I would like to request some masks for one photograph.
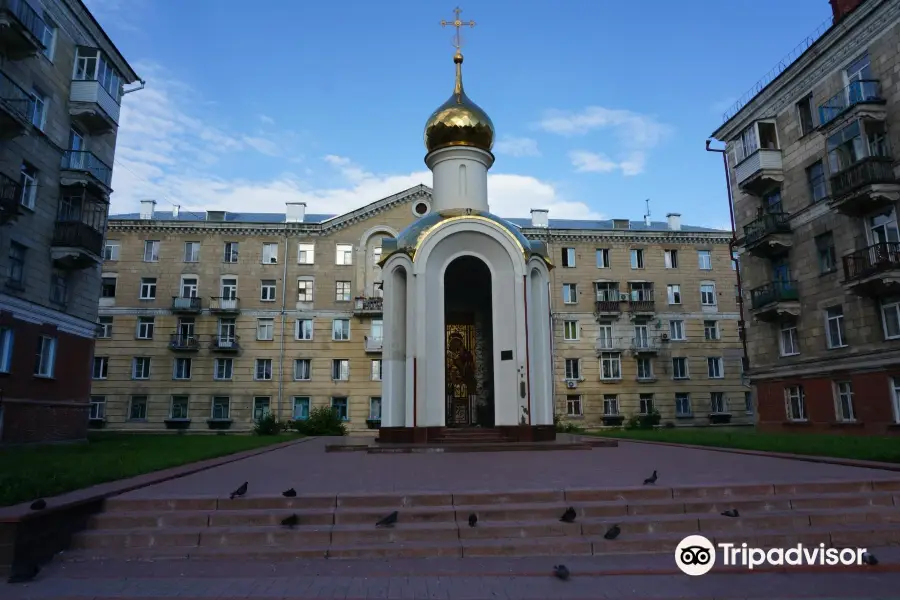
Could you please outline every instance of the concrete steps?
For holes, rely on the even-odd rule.
[[[457,494],[355,495],[283,497],[215,498],[109,499],[104,512],[90,518],[88,529],[76,535],[66,560],[102,558],[215,558],[236,554],[263,559],[318,558],[443,557],[578,555],[671,552],[686,535],[702,534],[716,542],[746,543],[763,548],[797,544],[872,547],[900,544],[900,481],[880,482],[840,482],[787,485],[753,485],[668,488],[649,486],[616,490],[588,489],[560,491],[474,492]],[[393,528],[375,528],[375,522],[393,510],[399,510],[399,521]],[[579,515],[574,524],[560,523],[559,516],[571,504]],[[617,540],[605,540],[602,535],[615,523],[623,530]],[[293,529],[280,526],[281,520],[296,513],[300,524]],[[723,517],[720,512],[736,507],[741,513],[739,518]],[[468,515],[478,515],[477,527],[468,527]]]

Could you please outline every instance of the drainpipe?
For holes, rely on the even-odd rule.
[[[549,359],[551,363],[551,423],[555,428],[556,402],[556,374],[555,351],[555,333],[553,313],[554,287],[555,269],[548,269],[548,315],[550,331],[550,346]],[[547,254],[552,259],[553,255],[550,243],[551,241],[551,232],[548,218],[546,237]]]
[[[719,149],[709,148],[712,140],[706,139],[706,151],[711,152],[717,152],[722,154],[724,167],[732,232],[732,238],[729,244],[729,248],[732,258],[734,253],[737,240],[732,191],[728,166],[726,149]],[[749,356],[747,348],[746,333],[746,329],[744,317],[744,309],[743,292],[740,263],[736,260],[735,265],[736,281],[738,289],[738,304],[740,319],[740,327],[742,347],[744,356],[744,360],[749,370]]]
[[[282,238],[284,242],[284,261],[283,266],[282,289],[281,307],[280,311],[281,321],[280,348],[279,359],[279,379],[278,402],[278,412],[279,418],[283,413],[284,374],[285,346],[286,301],[287,282],[286,277],[289,253],[288,248],[288,227],[286,223],[283,230]]]

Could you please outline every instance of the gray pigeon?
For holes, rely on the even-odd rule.
[[[248,489],[248,482],[244,482],[241,486],[231,493],[230,498],[232,500],[236,497],[242,497],[247,493]]]
[[[576,511],[575,511],[574,507],[568,507],[559,520],[562,522],[567,523],[571,523],[575,522],[577,515]]]
[[[655,484],[658,478],[656,469],[654,470],[650,478],[645,479],[643,483],[644,485],[648,485]]]
[[[469,515],[468,519],[468,523],[470,527],[475,527],[477,523],[478,519],[476,514],[473,513]]]
[[[292,529],[299,523],[299,517],[295,514],[294,514],[282,520],[281,524]]]
[[[399,515],[398,511],[395,511],[390,514],[377,522],[375,527],[393,527],[397,523]]]
[[[879,564],[878,560],[872,553],[868,552],[864,552],[862,557],[864,564],[871,566],[875,566]]]
[[[47,506],[47,502],[43,499],[37,499],[30,505],[30,509],[35,511],[44,510]]]
[[[290,488],[281,494],[285,497],[292,498],[297,496],[297,493],[294,488]]]
[[[736,509],[731,509],[725,511],[721,513],[723,516],[730,517],[739,517],[740,515],[738,510]]]
[[[613,525],[604,535],[604,539],[611,540],[616,539],[620,535],[621,531],[620,527],[617,525]]]
[[[568,568],[564,565],[555,565],[553,568],[555,576],[559,579],[565,581],[569,579],[570,575]]]

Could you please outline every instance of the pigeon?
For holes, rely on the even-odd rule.
[[[604,538],[608,540],[612,540],[617,538],[620,535],[621,531],[620,527],[618,525],[614,525],[604,534]]]
[[[297,494],[294,488],[290,488],[281,494],[285,497],[291,498],[296,497]]]
[[[656,469],[654,470],[652,474],[649,478],[645,479],[643,483],[645,485],[655,484],[658,478]]]
[[[286,518],[281,521],[281,524],[292,529],[294,527],[299,524],[299,517],[295,514],[294,514]]]
[[[731,509],[725,511],[721,513],[723,515],[721,516],[732,517],[739,517],[740,515],[738,510],[736,509]]]
[[[872,553],[865,551],[862,556],[862,559],[865,564],[871,566],[875,566],[879,564],[877,559]]]
[[[470,527],[475,527],[477,523],[478,519],[476,514],[473,513],[469,515],[468,519],[468,523]]]
[[[45,509],[48,505],[44,499],[37,499],[30,505],[30,509],[36,511]]]
[[[377,522],[375,527],[393,527],[393,525],[397,523],[399,514],[398,511],[395,511],[390,514]]]
[[[31,566],[18,569],[14,569],[7,581],[8,584],[23,583],[33,581],[40,571],[40,567],[37,565],[31,565]]]
[[[566,509],[566,510],[560,518],[560,521],[566,523],[571,523],[575,522],[577,514],[573,506]]]
[[[231,493],[230,498],[232,500],[236,497],[244,496],[247,492],[248,488],[248,482],[244,482],[241,486]]]
[[[553,567],[554,575],[559,579],[565,581],[569,579],[570,575],[568,568],[564,565],[556,565]]]

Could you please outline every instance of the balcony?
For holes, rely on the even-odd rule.
[[[781,149],[764,149],[760,148],[742,160],[734,169],[736,180],[740,188],[751,194],[760,195],[771,188],[778,186],[784,181],[784,175]]]
[[[848,290],[858,295],[876,297],[895,294],[900,290],[900,243],[894,242],[886,242],[873,245],[856,251],[843,257],[844,285]]]
[[[605,317],[616,318],[621,314],[621,302],[618,300],[595,300],[595,315],[599,318]]]
[[[32,103],[29,94],[4,73],[0,70],[0,138],[11,139],[23,135],[29,131]]]
[[[0,225],[8,223],[16,219],[21,214],[19,209],[22,192],[21,184],[9,177],[0,173]]]
[[[651,317],[655,312],[655,303],[652,290],[646,288],[639,290],[633,288],[628,297],[628,310],[633,317]]]
[[[33,56],[45,49],[43,41],[47,27],[45,23],[33,8],[24,0],[0,0],[0,54],[6,55],[10,60],[18,60]]]
[[[114,98],[97,80],[73,80],[71,84],[69,102],[69,113],[73,121],[93,135],[108,133],[117,127],[120,114],[120,105]]]
[[[886,100],[881,96],[880,80],[858,80],[853,82],[819,106],[818,111],[820,128],[831,129],[847,121],[859,118],[884,121],[886,114]],[[839,117],[845,117],[839,121]]]
[[[778,280],[750,290],[751,302],[750,312],[756,319],[766,322],[773,322],[783,320],[790,320],[798,318],[800,314],[800,306],[797,282],[792,280]]]
[[[65,270],[78,270],[92,267],[101,263],[104,233],[94,226],[79,220],[58,219],[55,224],[51,245],[51,255],[54,265]]]
[[[781,211],[781,202],[773,205],[743,228],[744,232],[743,244],[748,252],[754,256],[764,258],[771,258],[779,256],[789,251],[793,244],[791,236],[790,215]]]
[[[81,186],[90,190],[94,193],[106,198],[112,191],[111,186],[112,169],[91,152],[74,150],[65,150],[61,161],[60,186]]]
[[[378,315],[383,313],[383,297],[356,297],[354,300],[354,306],[353,313],[355,316]]]
[[[383,338],[377,337],[365,336],[365,352],[370,353],[381,353],[383,349]]]
[[[221,352],[236,352],[240,351],[239,336],[233,335],[214,335],[209,345],[210,350]]]
[[[831,177],[832,197],[831,206],[844,215],[855,217],[861,217],[900,200],[900,183],[894,173],[892,157],[876,157],[865,158]]]
[[[202,308],[202,300],[198,297],[181,297],[177,296],[173,298],[171,312],[179,314],[196,314],[201,312]]]
[[[623,350],[623,344],[621,338],[613,337],[604,337],[600,336],[595,341],[595,350],[598,354],[601,352],[619,352]]]
[[[189,352],[195,352],[199,350],[200,345],[198,336],[194,335],[179,334],[170,334],[169,348],[174,351]]]
[[[209,311],[212,313],[218,313],[222,314],[227,313],[235,314],[240,312],[240,302],[239,298],[233,297],[212,297],[210,300]]]
[[[660,343],[659,338],[653,337],[642,337],[638,336],[631,339],[630,351],[635,354],[657,354],[660,350]]]

